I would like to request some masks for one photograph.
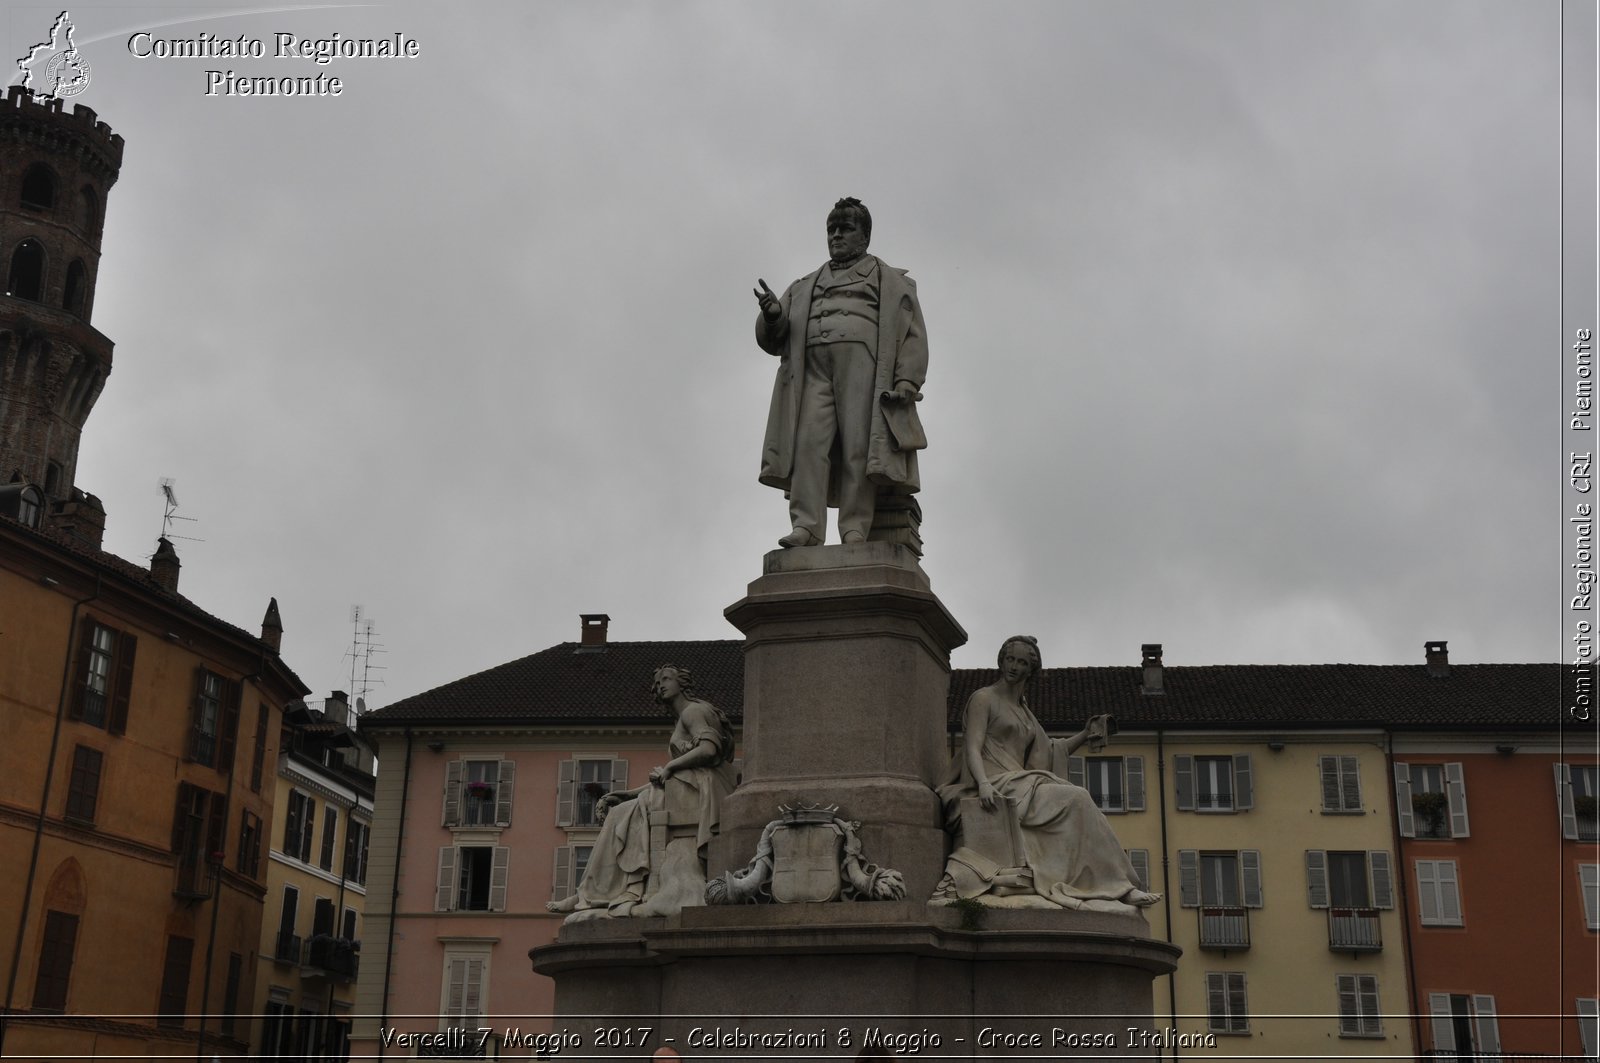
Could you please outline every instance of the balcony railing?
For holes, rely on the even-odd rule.
[[[1248,910],[1240,907],[1201,907],[1199,911],[1200,943],[1201,948],[1228,950],[1248,949],[1250,945]]]
[[[211,865],[195,856],[190,855],[179,858],[173,892],[176,896],[189,900],[206,899],[211,895],[214,882],[214,870]]]
[[[281,962],[296,964],[300,962],[302,950],[302,939],[297,935],[279,931],[276,940],[276,945],[274,953],[274,959]]]
[[[316,935],[305,943],[302,966],[317,969],[342,979],[350,980],[356,977],[359,964],[358,943],[346,938],[338,938],[327,935]]]
[[[1351,909],[1329,909],[1329,949],[1335,951],[1381,951],[1382,945],[1378,910],[1368,908]]]

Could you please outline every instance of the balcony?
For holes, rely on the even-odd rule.
[[[276,943],[273,957],[275,961],[284,963],[299,964],[302,953],[302,939],[297,935],[279,931],[276,939]]]
[[[185,855],[178,862],[173,894],[180,898],[191,901],[209,898],[212,894],[215,878],[215,870],[212,865],[191,855]]]
[[[348,939],[318,934],[305,943],[301,966],[333,977],[343,981],[355,980],[359,965],[359,943]]]
[[[1201,907],[1199,911],[1199,943],[1201,948],[1221,950],[1241,950],[1250,948],[1248,910],[1241,907]]]
[[[1344,952],[1377,952],[1382,950],[1381,935],[1378,910],[1369,908],[1334,908],[1329,910],[1329,950]]]

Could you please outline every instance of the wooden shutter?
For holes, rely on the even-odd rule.
[[[1198,875],[1198,850],[1179,850],[1179,882],[1180,906],[1192,908],[1199,906],[1200,898]]]
[[[442,805],[442,826],[453,827],[459,824],[461,816],[461,800],[463,761],[454,760],[447,763]]]
[[[204,860],[210,863],[215,855],[219,862],[225,851],[225,835],[226,795],[219,793],[211,792],[207,794],[206,849]]]
[[[1478,1043],[1475,1047],[1480,1054],[1493,1056],[1501,1052],[1494,998],[1492,995],[1474,995],[1472,998],[1475,1015],[1474,1022]]]
[[[1305,854],[1308,897],[1308,906],[1314,909],[1325,909],[1330,907],[1326,852],[1321,850],[1307,850]]]
[[[1319,758],[1319,765],[1322,793],[1322,807],[1324,811],[1342,811],[1340,786],[1339,757],[1324,755]]]
[[[496,825],[504,827],[509,826],[512,821],[513,795],[516,764],[510,760],[502,760],[499,765],[496,795],[496,811],[495,815]]]
[[[453,846],[440,847],[437,881],[435,911],[452,911],[455,907],[455,901],[457,866],[457,849]]]
[[[556,847],[553,867],[552,890],[552,900],[558,901],[566,898],[572,891],[571,881],[572,873],[573,847],[569,845]]]
[[[462,1008],[462,1025],[469,1025],[480,1017],[482,1009],[481,995],[485,960],[475,957],[466,959],[465,990]]]
[[[1579,874],[1587,927],[1591,929],[1600,929],[1600,864],[1580,864]]]
[[[1176,802],[1177,809],[1181,811],[1193,811],[1195,806],[1194,765],[1192,755],[1179,754],[1174,756],[1174,767]]]
[[[1085,774],[1085,761],[1083,757],[1078,755],[1069,755],[1066,759],[1066,778],[1068,782],[1080,787],[1085,787],[1086,783]]]
[[[575,819],[576,799],[575,774],[576,762],[571,759],[560,761],[558,773],[557,816],[557,827],[571,827]]]
[[[108,732],[119,735],[125,734],[131,696],[134,663],[138,638],[129,633],[120,633],[117,638],[111,696],[108,719]]]
[[[1227,1011],[1227,974],[1222,972],[1206,972],[1206,988],[1209,1028],[1218,1031],[1228,1030]]]
[[[194,788],[188,783],[180,782],[177,791],[171,837],[171,852],[182,854],[188,827],[188,815],[192,802],[191,793]]]
[[[1145,782],[1143,757],[1138,755],[1124,757],[1124,765],[1126,776],[1126,808],[1128,812],[1145,811]]]
[[[1395,763],[1394,768],[1395,794],[1396,810],[1400,837],[1415,837],[1415,816],[1412,805],[1412,797],[1409,772],[1410,766],[1404,763]]]
[[[1584,1055],[1593,1059],[1600,1050],[1600,1021],[1600,998],[1578,998],[1576,1001],[1581,1041]]]
[[[1361,1033],[1360,1002],[1356,975],[1342,974],[1337,976],[1337,988],[1339,1007],[1339,1029],[1342,1036],[1355,1035]]]
[[[465,991],[467,979],[467,960],[463,958],[456,958],[449,961],[446,1009],[448,1019],[456,1023],[461,1019],[465,1000]]]
[[[1442,893],[1439,882],[1438,866],[1443,862],[1419,859],[1416,863],[1420,921],[1423,926],[1442,924]]]
[[[624,791],[628,789],[628,760],[613,757],[611,761],[611,792]]]
[[[1259,850],[1243,850],[1239,852],[1242,881],[1242,894],[1243,906],[1247,908],[1263,908],[1261,864]]]
[[[1452,861],[1437,861],[1437,873],[1440,895],[1440,910],[1441,920],[1448,925],[1462,925],[1462,915],[1456,862]]]
[[[1377,979],[1375,975],[1357,975],[1356,979],[1360,1011],[1360,1032],[1364,1035],[1380,1035],[1382,1030],[1380,1008],[1377,987]]]
[[[1233,759],[1234,787],[1234,808],[1241,811],[1253,809],[1253,774],[1250,754],[1234,754]]]
[[[508,865],[510,848],[505,846],[497,846],[493,848],[488,907],[490,911],[503,912],[506,907],[506,899],[508,879]]]
[[[1558,807],[1563,838],[1576,841],[1579,835],[1575,807],[1575,801],[1571,785],[1568,765],[1563,763],[1554,763],[1554,770],[1558,801]]]
[[[190,712],[190,734],[188,760],[198,761],[202,737],[201,723],[202,717],[201,707],[206,669],[202,666],[195,669]],[[214,757],[215,745],[213,741],[212,751]]]
[[[302,802],[297,799],[300,795],[291,788],[286,795],[287,808],[285,818],[285,830],[282,843],[284,855],[299,856],[299,821],[302,814]]]
[[[1134,870],[1136,879],[1136,885],[1142,890],[1149,891],[1149,852],[1145,849],[1126,850],[1130,863]]]
[[[1455,838],[1469,837],[1469,827],[1464,782],[1464,768],[1462,763],[1453,762],[1444,764],[1451,836]]]
[[[1341,756],[1339,760],[1340,792],[1341,807],[1344,812],[1360,812],[1363,806],[1361,795],[1358,758],[1354,756]]]
[[[68,718],[72,720],[82,720],[84,704],[87,690],[87,679],[93,645],[93,633],[95,624],[92,618],[84,616],[80,618],[77,657],[73,672],[75,678],[71,701],[68,707]]]
[[[1246,989],[1246,974],[1242,972],[1229,972],[1226,976],[1230,1025],[1228,1029],[1232,1032],[1245,1032],[1248,1028],[1248,1011]]]
[[[234,760],[242,694],[242,683],[236,680],[221,679],[219,685],[219,695],[221,699],[217,747],[218,754],[215,765],[219,771],[229,772]]]
[[[1436,1054],[1453,1053],[1456,1048],[1450,998],[1448,994],[1434,993],[1429,995],[1429,1002],[1433,1039],[1433,1046]]]
[[[1372,902],[1374,907],[1380,909],[1390,909],[1394,908],[1393,889],[1393,877],[1389,851],[1368,851],[1368,860]]]

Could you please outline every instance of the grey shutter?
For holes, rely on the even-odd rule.
[[[463,764],[459,759],[448,763],[446,769],[446,777],[443,798],[442,826],[453,827],[458,825],[460,821],[461,795]]]
[[[467,960],[460,958],[450,960],[449,975],[449,984],[446,1005],[448,1016],[454,1022],[460,1021],[464,1004],[467,975]]]
[[[571,886],[573,847],[569,845],[556,847],[555,853],[551,899],[557,901],[565,899],[573,891]]]
[[[1227,975],[1222,972],[1206,972],[1206,988],[1209,1028],[1218,1031],[1228,1031],[1227,1012]]]
[[[1578,998],[1576,1002],[1583,1052],[1586,1057],[1595,1057],[1600,1050],[1600,1010],[1600,1001],[1595,998]]]
[[[557,827],[571,827],[575,818],[575,772],[576,762],[570,758],[559,763],[557,805]]]
[[[489,896],[489,910],[499,912],[505,911],[508,879],[508,864],[510,849],[505,846],[497,846],[493,848]]]
[[[1253,778],[1251,758],[1250,754],[1234,754],[1233,759],[1234,783],[1234,809],[1243,811],[1253,809]]]
[[[1245,1032],[1248,1028],[1248,1010],[1246,988],[1246,974],[1242,972],[1232,972],[1227,975],[1228,1005],[1230,1021],[1229,1028],[1231,1032]]]
[[[1578,840],[1578,830],[1574,797],[1571,786],[1568,765],[1563,763],[1555,763],[1554,769],[1560,819],[1563,839]]]
[[[1451,837],[1461,838],[1470,836],[1464,782],[1464,767],[1460,762],[1445,763],[1446,789],[1449,810]]]
[[[1085,761],[1083,757],[1078,755],[1069,755],[1066,759],[1066,775],[1067,781],[1079,787],[1086,787],[1085,772]]]
[[[1357,987],[1360,1003],[1360,1032],[1365,1035],[1380,1035],[1382,1031],[1380,1007],[1377,986],[1377,979],[1375,975],[1358,975],[1357,980]]]
[[[1143,758],[1140,754],[1123,758],[1126,775],[1126,808],[1128,812],[1145,811],[1145,782]]]
[[[1358,758],[1354,756],[1342,756],[1339,761],[1339,768],[1341,795],[1341,806],[1343,811],[1352,812],[1361,811],[1363,806],[1361,795]]]
[[[1452,861],[1437,861],[1437,868],[1440,896],[1440,914],[1442,922],[1448,925],[1462,925],[1462,916],[1456,863]]]
[[[1325,850],[1306,850],[1306,867],[1308,898],[1308,906],[1314,909],[1325,909],[1330,906],[1326,856]]]
[[[496,824],[503,827],[511,825],[514,792],[515,762],[510,760],[504,760],[499,763],[496,797]]]
[[[1412,805],[1412,798],[1408,764],[1398,763],[1394,765],[1395,795],[1396,808],[1400,837],[1415,837],[1415,817]]]
[[[470,1029],[481,1016],[482,1010],[481,995],[485,960],[481,958],[471,958],[466,961],[465,986],[462,1013],[462,1024]]]
[[[452,911],[455,907],[457,852],[455,846],[445,846],[440,848],[439,857],[435,911]]]
[[[1428,995],[1435,1054],[1454,1052],[1456,1048],[1450,998],[1449,994],[1433,993]]]
[[[1142,890],[1149,891],[1149,854],[1147,849],[1126,850],[1130,863],[1134,869],[1136,880],[1136,885]]]
[[[1361,1033],[1359,995],[1356,975],[1341,974],[1337,976],[1337,988],[1339,1008],[1340,1035],[1355,1035]]]
[[[613,757],[611,761],[611,792],[628,790],[628,760]]]
[[[1180,754],[1174,757],[1176,808],[1181,811],[1193,811],[1195,807],[1194,767],[1192,755]]]
[[[1199,907],[1198,850],[1179,850],[1180,907]]]
[[[1439,880],[1438,866],[1443,862],[1419,859],[1416,863],[1420,921],[1425,926],[1442,924],[1442,892]]]
[[[1394,908],[1393,891],[1393,878],[1389,851],[1368,851],[1372,902],[1375,908],[1390,909]]]
[[[1589,929],[1600,929],[1600,864],[1580,864],[1579,869],[1580,882],[1586,919],[1586,924]]]
[[[1322,793],[1322,807],[1324,811],[1337,811],[1341,808],[1340,795],[1338,757],[1324,755],[1319,758],[1319,764]]]
[[[1472,1000],[1475,1013],[1475,1023],[1478,1042],[1477,1048],[1480,1053],[1486,1055],[1497,1055],[1501,1050],[1494,999],[1493,995],[1473,995]]]
[[[1239,855],[1242,879],[1242,897],[1244,908],[1259,908],[1263,906],[1260,850],[1242,850]]]

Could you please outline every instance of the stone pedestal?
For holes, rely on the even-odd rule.
[[[950,760],[946,723],[950,651],[966,642],[966,634],[933,593],[911,549],[885,541],[773,551],[764,558],[764,573],[725,614],[746,637],[742,785],[722,805],[721,832],[708,853],[708,876],[741,867],[753,857],[763,827],[777,816],[779,806],[805,800],[838,807],[843,817],[860,822],[867,858],[904,874],[909,896],[927,898],[942,872],[947,839],[933,789]]]

